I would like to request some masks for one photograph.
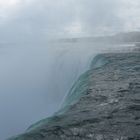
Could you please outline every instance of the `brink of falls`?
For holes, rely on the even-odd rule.
[[[89,42],[41,42],[37,42],[31,43],[0,43],[0,106],[0,140],[4,140],[8,137],[19,134],[23,132],[32,124],[44,118],[51,116],[55,112],[59,110],[61,105],[68,93],[73,84],[81,74],[85,72],[89,68],[90,62],[95,55],[96,54],[107,48],[113,48],[112,46],[108,44]],[[114,48],[116,47],[114,44]]]
[[[14,137],[9,140],[140,140],[140,76],[140,52],[126,52],[124,53],[107,53],[101,54],[95,57],[90,66],[90,69],[80,76],[80,77],[75,83],[66,97],[61,109],[57,112],[51,117],[43,120],[31,126],[25,133],[15,137]]]

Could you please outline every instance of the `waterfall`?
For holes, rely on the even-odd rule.
[[[97,44],[93,42],[56,42],[50,43],[42,43],[24,44],[25,45],[18,44],[9,44],[1,45],[0,52],[0,108],[0,139],[4,139],[11,136],[24,132],[30,125],[42,119],[50,116],[58,110],[59,110],[62,103],[71,88],[73,84],[78,78],[78,77],[88,69],[91,61],[96,54],[113,46],[102,44]]]

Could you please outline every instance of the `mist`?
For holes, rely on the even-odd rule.
[[[0,7],[1,5],[0,16],[0,42],[19,42],[24,41],[22,42],[28,41],[32,42],[36,40],[42,40],[46,41],[47,39],[54,38],[75,37],[79,37],[105,35],[112,34],[120,32],[129,31],[139,31],[140,27],[139,22],[139,16],[140,2],[137,0],[133,0],[133,2],[130,0],[104,0],[100,1],[94,0],[76,0],[78,1],[70,0],[45,0],[41,1],[37,0],[10,0],[11,2],[1,0]]]
[[[139,31],[140,27],[138,23],[140,19],[139,13],[140,3],[138,0],[133,0],[133,2],[129,0],[104,0],[100,1],[94,0],[41,0],[43,1],[35,0],[0,0],[0,80],[0,139],[2,140],[14,135],[25,132],[24,131],[32,124],[42,119],[50,116],[54,113],[59,110],[64,99],[70,89],[79,76],[86,71],[95,55],[102,52],[116,49],[116,45],[83,41],[79,42],[62,42],[58,39],[73,38],[103,36],[110,35],[121,32],[130,31]],[[121,45],[120,49],[124,49]]]

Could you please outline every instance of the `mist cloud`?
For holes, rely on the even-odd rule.
[[[119,32],[124,31],[139,30],[140,26],[138,22],[140,17],[139,18],[140,8],[140,2],[137,0],[105,0],[76,0],[78,1],[70,0],[41,0],[43,1],[35,0],[23,0],[25,1],[19,0],[11,9],[10,6],[0,11],[0,34],[1,40],[27,40],[27,39],[31,40],[36,38],[41,39],[52,38],[57,37],[59,38],[64,37],[83,36],[87,36],[102,35]]]

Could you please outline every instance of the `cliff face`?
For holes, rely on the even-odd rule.
[[[140,140],[140,52],[136,53],[115,53],[98,55],[92,62],[90,70],[81,76],[72,88],[65,101],[60,111],[56,113],[52,118],[45,119],[30,127],[25,134],[9,139],[12,140]]]

